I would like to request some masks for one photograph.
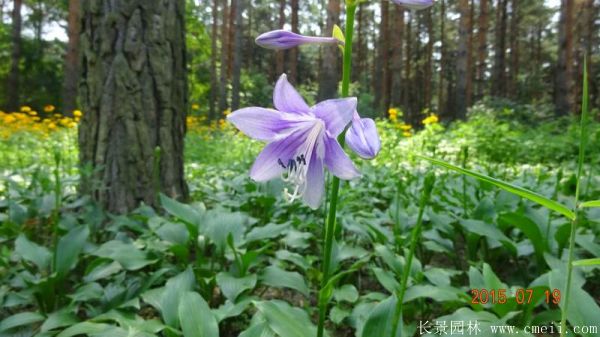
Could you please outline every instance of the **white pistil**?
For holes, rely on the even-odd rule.
[[[287,160],[279,159],[279,164],[287,170],[281,176],[282,180],[292,186],[294,192],[290,193],[288,188],[283,189],[284,199],[290,203],[302,197],[306,191],[307,187],[307,178],[308,166],[317,143],[325,129],[325,125],[322,121],[317,119],[311,128],[304,143],[299,147],[294,157]],[[317,156],[322,157],[322,153],[317,153]]]

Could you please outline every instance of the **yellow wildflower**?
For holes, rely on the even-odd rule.
[[[411,137],[412,135],[412,133],[408,131],[404,131],[406,132],[403,132],[403,136],[406,137]]]
[[[73,116],[77,118],[78,118],[82,117],[83,113],[79,110],[74,110],[73,112]]]
[[[53,130],[57,128],[55,127],[57,127],[55,123],[49,123],[48,125],[48,129]]]
[[[439,122],[439,119],[437,115],[436,114],[432,114],[430,115],[421,121],[425,125],[435,124]]]
[[[26,113],[31,111],[32,109],[28,106],[22,106],[20,109],[20,111]]]
[[[44,106],[44,112],[49,113],[53,112],[55,110],[55,106],[51,105],[48,105]]]
[[[199,110],[200,108],[199,104],[194,103],[194,104],[191,105],[191,108],[194,110]]]

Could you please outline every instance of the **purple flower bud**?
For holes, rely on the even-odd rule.
[[[358,155],[364,159],[372,159],[378,154],[381,148],[381,142],[376,127],[375,122],[369,118],[361,118],[356,110],[353,115],[352,124],[346,134],[345,139],[348,146]]]
[[[392,0],[394,3],[405,7],[414,10],[418,10],[425,9],[433,5],[433,0]]]
[[[299,45],[306,44],[316,43],[333,44],[340,43],[340,41],[332,37],[320,37],[304,36],[290,31],[282,30],[274,30],[262,34],[256,38],[255,43],[264,48],[276,50],[290,49]]]

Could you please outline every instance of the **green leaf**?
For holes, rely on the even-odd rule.
[[[240,334],[239,337],[277,337],[277,336],[269,326],[270,325],[266,322],[261,322],[259,323],[251,326]]]
[[[179,202],[160,193],[160,198],[161,204],[166,211],[173,216],[179,220],[185,223],[191,237],[196,238],[198,234],[198,228],[202,221],[202,213],[191,206]]]
[[[195,277],[190,266],[185,271],[168,280],[166,284],[165,289],[158,303],[164,322],[168,325],[175,328],[179,328],[179,308],[180,302],[193,287],[195,283]]]
[[[87,274],[83,279],[86,282],[93,282],[105,278],[118,272],[122,270],[121,264],[115,261],[108,263],[103,263],[98,265]]]
[[[573,262],[573,266],[593,266],[600,265],[600,258],[591,258],[593,259],[588,259],[578,260]]]
[[[543,255],[546,248],[546,244],[539,227],[536,223],[525,215],[514,212],[510,213],[506,213],[499,216],[498,222],[504,222],[517,228],[522,231],[532,244],[534,248],[535,253],[539,263],[543,263],[544,259]]]
[[[41,314],[33,312],[22,312],[9,317],[0,322],[0,332],[6,331],[18,327],[25,326],[42,321],[46,318]]]
[[[345,43],[345,36],[341,28],[336,24],[333,28],[332,37],[336,38],[338,40],[343,43]]]
[[[50,263],[52,255],[48,249],[33,242],[28,240],[22,233],[15,241],[15,252],[19,255],[24,259],[33,263],[41,270],[46,270]]]
[[[549,209],[557,212],[572,220],[575,220],[575,213],[564,205],[536,193],[515,185],[510,184],[501,180],[497,179],[469,170],[453,165],[443,161],[416,154],[417,157],[424,159],[436,165],[446,168],[491,184],[508,192],[530,200],[543,206]]]
[[[55,337],[70,337],[78,335],[86,335],[97,334],[105,332],[111,329],[112,327],[111,325],[102,323],[82,322],[69,327],[64,330]]]
[[[392,324],[397,301],[396,297],[392,295],[375,306],[369,315],[363,327],[361,337],[379,337],[390,336],[392,333]]]
[[[186,292],[180,301],[178,310],[179,314],[179,319],[184,337],[219,337],[219,331],[217,322],[206,301],[196,292]]]
[[[45,320],[40,329],[41,333],[59,328],[63,328],[67,326],[70,326],[78,322],[77,317],[71,312],[63,310],[49,314],[47,320]]]
[[[117,240],[113,240],[104,243],[95,251],[91,253],[93,255],[110,259],[119,262],[126,270],[137,270],[157,261],[155,260],[149,260],[144,252],[135,247],[132,243],[125,243]]]
[[[256,274],[251,274],[246,276],[242,278],[237,278],[228,273],[224,272],[217,273],[216,280],[218,285],[221,291],[226,298],[234,302],[237,297],[243,292],[247,290],[252,289],[256,286],[257,280]]]
[[[276,300],[270,301],[254,302],[255,307],[263,314],[271,329],[280,337],[299,337],[316,336],[316,328],[311,321],[308,315],[304,310],[290,306],[287,302]]]
[[[80,254],[86,242],[90,232],[88,226],[84,225],[71,229],[65,236],[61,237],[57,244],[55,260],[55,271],[59,279],[62,279],[70,270],[76,266],[79,254]]]
[[[307,297],[309,296],[309,289],[302,275],[296,272],[292,272],[286,271],[275,266],[269,266],[264,269],[260,277],[261,282],[266,285],[274,287],[285,288],[290,288],[298,291]]]
[[[347,285],[344,285],[339,288],[334,289],[333,294],[334,299],[339,302],[344,301],[351,303],[353,303],[357,301],[359,296],[359,294],[357,290],[354,286],[350,284],[345,284]]]
[[[494,241],[499,241],[514,254],[516,254],[517,250],[515,245],[513,241],[505,235],[496,227],[492,225],[479,220],[466,219],[460,221],[461,226],[469,232],[474,233],[481,236],[484,236]]]
[[[600,200],[593,200],[595,201],[591,201],[583,202],[580,206],[580,207],[585,208],[596,208],[600,207]]]

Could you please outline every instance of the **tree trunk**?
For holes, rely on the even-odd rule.
[[[79,52],[80,32],[81,28],[80,23],[80,0],[69,0],[68,25],[67,31],[68,35],[68,40],[67,49],[64,62],[63,100],[63,112],[70,115],[77,107],[77,92],[79,76]]]
[[[323,54],[322,62],[320,66],[319,80],[318,99],[323,100],[336,97],[338,93],[338,84],[340,76],[340,66],[339,47],[332,45],[325,45],[321,47]],[[327,21],[325,33],[324,35],[331,35],[333,30],[334,25],[339,24],[340,8],[340,0],[329,0],[327,6]]]
[[[232,110],[238,110],[240,103],[240,84],[241,68],[241,64],[243,53],[242,39],[243,21],[242,10],[243,12],[243,0],[233,0],[236,4],[236,14],[234,30],[235,30],[234,39],[234,53],[232,81]]]
[[[485,94],[485,87],[486,83],[485,79],[487,52],[488,54],[487,45],[487,39],[489,19],[489,15],[488,0],[480,0],[480,10],[478,22],[478,44],[477,71],[476,75],[477,91],[477,100],[481,99]]]
[[[381,80],[379,89],[381,93],[381,101],[379,102],[380,110],[384,115],[386,115],[390,105],[390,97],[389,93],[390,89],[389,52],[390,51],[389,44],[389,9],[387,0],[381,0],[381,12],[380,35],[379,47],[381,75]]]
[[[456,60],[457,77],[456,90],[456,106],[455,117],[462,119],[466,118],[467,100],[467,92],[469,72],[468,65],[468,46],[470,18],[469,4],[469,0],[459,0],[458,7],[460,13],[459,30],[459,38],[457,55]]]
[[[472,105],[473,87],[473,83],[475,71],[473,64],[474,28],[475,6],[474,0],[470,0],[469,11],[468,33],[467,56],[467,75],[466,98],[466,104],[468,108]]]
[[[218,106],[217,119],[227,108],[227,97],[228,99],[227,82],[228,77],[227,74],[228,47],[228,18],[229,8],[228,4],[229,0],[222,0],[221,39],[220,71],[219,96],[219,102]]]
[[[445,30],[445,17],[446,13],[445,4],[445,0],[441,0],[440,9],[440,67],[438,89],[438,111],[441,116],[445,116],[446,111],[445,109],[446,105],[445,98],[445,88],[444,83],[446,75],[445,73],[446,53]]]
[[[354,69],[352,72],[352,81],[357,81],[361,82],[362,77],[364,69],[364,59],[366,56],[365,33],[365,21],[366,17],[365,13],[366,7],[364,2],[360,2],[357,9],[357,29],[356,33],[357,37],[357,41],[352,63]]]
[[[432,86],[433,82],[432,75],[432,63],[433,53],[434,39],[432,13],[432,9],[429,9],[424,13],[426,22],[428,37],[428,42],[426,46],[426,57],[424,77],[425,84],[424,89],[424,106],[429,109],[431,108],[432,92]]]
[[[393,30],[392,43],[392,52],[391,71],[393,75],[391,78],[392,82],[391,87],[391,105],[394,107],[400,107],[402,100],[402,75],[403,53],[404,19],[404,9],[400,6],[393,6],[394,10]]]
[[[520,21],[519,11],[518,0],[512,0],[511,5],[511,17],[510,40],[511,59],[510,64],[510,77],[509,75],[510,82],[508,86],[509,93],[511,98],[515,99],[518,91],[518,77],[520,69],[519,68],[519,43],[520,29],[519,25]]]
[[[507,4],[508,0],[498,0],[496,11],[495,44],[495,49],[494,74],[492,82],[492,94],[496,96],[506,97],[506,32],[507,10]]]
[[[558,62],[556,72],[556,82],[555,101],[556,115],[568,115],[572,110],[573,100],[571,96],[572,83],[573,59],[573,7],[574,5],[572,0],[562,0],[561,5],[559,27],[559,35]]]
[[[10,110],[15,111],[19,109],[20,103],[19,95],[20,91],[20,66],[19,68],[21,57],[21,40],[22,18],[21,14],[22,0],[14,0],[12,15],[12,28],[11,39],[12,43],[11,58],[11,63],[10,70],[7,81],[7,100],[8,98],[7,106]]]
[[[279,76],[285,72],[285,51],[281,50],[275,51],[276,55],[276,70],[277,76]],[[279,13],[279,29],[283,29],[285,24],[285,16],[286,0],[280,0]]]
[[[213,0],[212,11],[212,18],[211,43],[211,58],[210,63],[211,84],[210,93],[209,112],[208,119],[211,121],[215,119],[216,113],[216,106],[218,93],[217,72],[217,57],[218,51],[217,47],[218,31],[218,0]]]
[[[237,2],[234,0],[230,0],[228,31],[227,32],[228,35],[227,40],[227,78],[230,82],[232,79],[234,53],[235,24],[235,20],[237,9]]]
[[[406,49],[404,67],[404,78],[403,80],[404,88],[402,91],[404,96],[403,99],[403,104],[406,110],[410,106],[411,92],[411,77],[412,45],[413,44],[412,37],[412,28],[413,18],[416,12],[412,11],[408,11],[408,19],[405,26],[405,33]],[[410,111],[404,111],[410,116],[406,116],[411,117]],[[412,119],[409,117],[409,120],[412,124]]]
[[[298,83],[298,47],[295,47],[290,50],[289,55],[290,60],[289,61],[289,79],[291,83],[296,84]],[[299,26],[298,17],[299,5],[298,0],[291,0],[291,28],[294,33],[299,33]]]
[[[173,198],[186,198],[188,193],[183,170],[183,154],[186,114],[188,101],[185,34],[185,0],[146,0],[142,2],[131,2],[127,0],[96,1],[84,0],[82,5],[81,66],[81,102],[85,114],[79,130],[80,158],[82,167],[88,167],[93,174],[82,182],[81,189],[83,193],[90,194],[111,213],[125,213],[137,207],[141,202],[156,206],[156,197],[158,190]]]

